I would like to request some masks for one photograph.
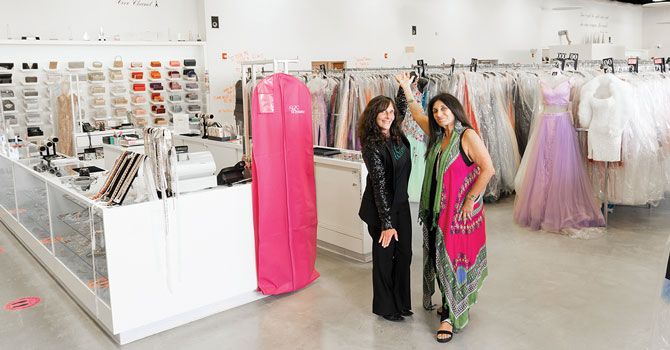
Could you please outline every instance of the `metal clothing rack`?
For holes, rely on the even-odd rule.
[[[250,122],[249,107],[249,103],[246,91],[247,87],[247,79],[250,74],[251,81],[256,81],[259,72],[258,71],[259,68],[263,69],[264,74],[264,66],[272,65],[272,72],[280,72],[280,67],[282,68],[281,72],[289,74],[289,64],[296,64],[299,62],[297,58],[295,59],[277,59],[265,60],[245,61],[241,63],[241,79],[243,99],[243,116],[244,138],[243,145],[244,161],[250,164],[251,158],[251,146],[249,128]]]

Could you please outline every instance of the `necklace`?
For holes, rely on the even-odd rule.
[[[393,158],[397,161],[398,160],[404,155],[405,151],[405,147],[401,146],[403,145],[398,145],[394,142],[393,141],[391,149]]]

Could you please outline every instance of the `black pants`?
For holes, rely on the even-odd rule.
[[[411,310],[410,275],[410,268],[412,253],[412,226],[409,202],[402,204],[397,212],[392,213],[392,223],[398,234],[398,241],[392,239],[388,247],[384,248],[378,242],[381,235],[381,228],[368,226],[369,233],[372,237],[373,275],[373,313],[380,315],[389,315],[399,313],[405,310]]]

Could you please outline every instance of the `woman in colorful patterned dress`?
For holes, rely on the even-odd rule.
[[[428,116],[424,115],[423,110],[411,94],[406,93],[411,115],[429,137],[426,158],[426,168],[420,203],[419,219],[423,223],[424,239],[424,308],[430,309],[434,307],[431,299],[436,278],[442,294],[442,308],[438,310],[441,322],[437,334],[437,342],[445,343],[451,340],[454,332],[463,329],[469,321],[469,308],[476,303],[478,292],[488,274],[487,263],[485,224],[482,195],[490,179],[495,173],[490,156],[483,142],[469,124],[462,105],[454,96],[447,94],[437,94],[428,104]],[[396,78],[405,91],[410,91],[411,78],[408,73],[401,73]]]

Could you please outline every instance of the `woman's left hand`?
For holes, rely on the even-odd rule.
[[[463,206],[460,213],[458,214],[461,221],[465,221],[467,219],[471,219],[473,210],[474,210],[474,203],[473,199],[467,198],[463,204]]]

